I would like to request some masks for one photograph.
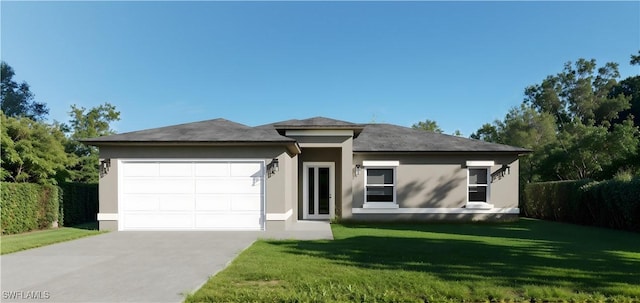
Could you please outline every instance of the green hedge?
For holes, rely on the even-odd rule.
[[[523,198],[520,207],[525,216],[535,218],[620,229],[640,232],[640,177],[629,180],[610,180],[597,182],[588,180],[533,183],[525,185]]]
[[[98,206],[98,184],[74,183],[64,183],[60,185],[62,192],[62,211],[65,226],[71,226],[89,222],[93,222],[97,220]]]
[[[25,183],[14,183],[2,182],[0,193],[0,206],[2,234],[12,234],[47,228],[51,227],[53,223],[57,221],[59,216],[59,190],[57,186],[51,185],[44,185]]]

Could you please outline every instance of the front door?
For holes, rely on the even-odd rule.
[[[303,183],[304,181],[303,197],[304,219],[329,219],[333,217],[335,212],[334,207],[334,186],[335,182],[334,169],[334,162],[305,162],[303,165]]]

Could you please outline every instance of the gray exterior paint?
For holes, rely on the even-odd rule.
[[[496,162],[491,172],[498,170],[503,165],[510,165],[510,173],[503,178],[491,184],[491,195],[490,203],[494,204],[496,208],[508,208],[517,207],[518,197],[518,157],[514,155],[493,155],[489,154],[457,155],[437,154],[431,155],[401,154],[383,154],[355,153],[353,163],[360,164],[365,160],[397,160],[401,163],[396,169],[397,177],[396,191],[398,204],[402,208],[460,208],[465,207],[467,200],[467,172],[466,161],[479,160],[488,160]],[[352,207],[361,208],[364,202],[364,170],[358,177],[354,177],[353,185],[354,193]]]
[[[100,179],[100,214],[118,214],[118,159],[187,159],[262,160],[269,164],[273,158],[279,159],[279,171],[265,178],[265,226],[267,230],[292,230],[303,218],[303,166],[305,162],[333,162],[335,166],[335,215],[342,220],[373,221],[396,221],[410,220],[423,221],[446,220],[508,220],[517,218],[518,196],[518,156],[529,151],[521,148],[426,132],[389,124],[356,124],[344,121],[318,117],[304,120],[291,120],[255,127],[250,127],[222,119],[218,119],[85,140],[84,142],[100,147],[100,159],[110,159],[110,171]],[[395,186],[398,209],[373,209],[364,206],[364,170],[358,175],[354,174],[356,165],[362,165],[364,161],[398,161]],[[508,164],[511,173],[491,184],[490,203],[494,208],[480,211],[467,208],[467,161],[494,161],[493,172]],[[118,228],[117,220],[100,220],[100,229],[114,230]],[[288,130],[296,130],[286,136]]]

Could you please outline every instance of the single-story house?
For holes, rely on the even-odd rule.
[[[395,221],[404,220],[505,220],[518,218],[518,159],[527,149],[413,129],[385,123],[360,124],[320,117],[301,120],[290,120],[252,127],[222,119],[217,119],[86,139],[84,143],[100,147],[101,175],[99,186],[99,224],[101,230],[287,230],[301,220]]]

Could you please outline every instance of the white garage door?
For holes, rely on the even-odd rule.
[[[263,230],[264,170],[262,161],[239,162],[235,161],[221,162],[217,161],[122,161],[120,167],[119,230]]]

